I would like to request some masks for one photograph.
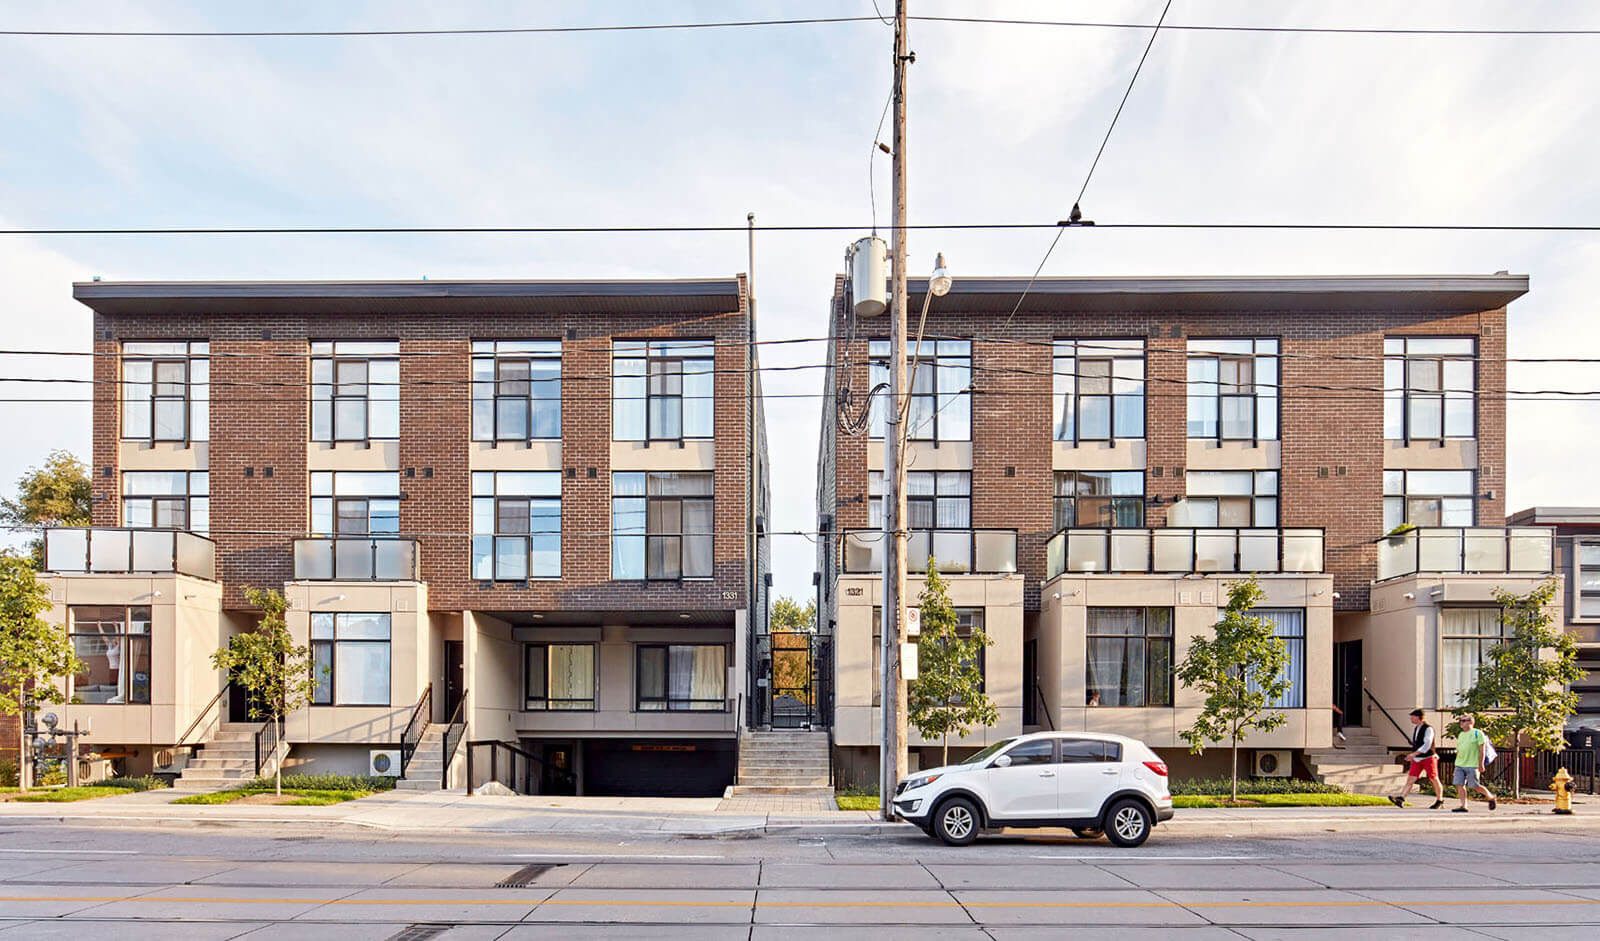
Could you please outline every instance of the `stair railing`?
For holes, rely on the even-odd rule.
[[[441,789],[448,789],[450,766],[464,736],[468,725],[465,716],[465,711],[469,690],[463,689],[454,711],[447,721],[442,744]],[[471,789],[470,770],[471,754],[469,749],[468,758],[468,782],[469,794]]]
[[[477,774],[485,771],[484,782],[496,781],[518,794],[535,794],[534,773],[543,766],[543,761],[536,756],[509,743],[495,740],[468,741],[466,754],[467,794],[472,795],[478,787]],[[486,755],[487,765],[481,755]]]
[[[1408,742],[1412,740],[1412,735],[1403,730],[1379,700],[1368,687],[1363,686],[1363,691],[1369,700],[1368,711],[1370,716],[1374,704],[1378,710],[1401,737]]]
[[[401,738],[401,778],[405,778],[405,772],[416,752],[431,717],[433,684],[429,682],[416,704]]]
[[[198,747],[203,743],[197,742],[187,742],[188,737],[198,729],[207,715],[211,712],[212,708],[218,705],[231,688],[231,684],[226,684],[218,692],[200,711],[191,724],[178,738],[174,748],[184,748],[193,749]],[[218,722],[220,726],[220,713]]]
[[[260,778],[265,763],[269,760],[277,760],[281,741],[278,716],[267,720],[254,736],[255,748],[255,775]]]
[[[1044,723],[1050,731],[1055,731],[1053,721],[1050,717],[1047,701],[1041,688],[1036,682],[1033,686],[1033,688],[1041,709],[1039,714],[1044,717]]]

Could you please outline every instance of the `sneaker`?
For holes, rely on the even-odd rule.
[[[1428,808],[1431,810],[1436,810],[1441,808],[1444,803],[1442,799],[1438,799]]]
[[[1406,805],[1404,799],[1397,796],[1391,795],[1388,798],[1396,807],[1404,809]]]
[[[1495,810],[1497,806],[1497,801],[1493,798],[1488,799],[1488,807],[1491,811]]]
[[[1345,735],[1342,731],[1337,733],[1338,738],[1342,741],[1348,741]]]
[[[1453,808],[1451,812],[1456,813],[1464,813],[1468,812],[1468,808],[1464,807]]]

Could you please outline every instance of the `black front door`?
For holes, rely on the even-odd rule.
[[[1362,653],[1361,640],[1335,643],[1334,648],[1334,704],[1343,711],[1343,724],[1351,726],[1365,726],[1363,691]]]
[[[544,745],[542,775],[540,793],[552,795],[576,795],[575,750],[572,745]]]
[[[445,641],[445,665],[444,714],[446,720],[454,716],[462,696],[464,685],[464,644],[460,641]]]
[[[1037,698],[1037,640],[1028,640],[1024,643],[1022,660],[1023,680],[1023,726],[1034,726],[1039,724],[1036,706]]]

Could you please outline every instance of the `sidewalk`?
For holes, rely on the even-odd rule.
[[[757,799],[500,796],[467,796],[461,791],[425,792],[388,792],[338,805],[315,807],[225,804],[172,806],[169,802],[182,794],[168,789],[66,804],[0,803],[0,820],[60,821],[77,825],[142,826],[239,826],[316,823],[388,832],[565,833],[587,834],[642,833],[704,837],[771,834],[866,834],[912,832],[909,824],[881,822],[873,811],[784,812],[780,798],[764,810]],[[1600,797],[1580,796],[1574,799],[1574,816],[1552,815],[1550,805],[1502,805],[1494,813],[1477,803],[1469,814],[1427,810],[1425,803],[1402,810],[1387,807],[1214,809],[1180,810],[1162,831],[1189,836],[1295,835],[1337,831],[1430,832],[1462,829],[1600,828]]]

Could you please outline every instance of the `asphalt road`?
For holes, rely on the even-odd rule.
[[[971,848],[949,849],[917,835],[719,838],[453,835],[424,838],[285,827],[132,829],[8,821],[0,831],[0,939],[212,939],[633,939],[911,939],[1058,938],[1077,928],[1116,938],[1263,939],[1385,938],[1592,939],[1600,925],[1600,841],[1588,832],[1565,830],[1389,836],[1326,833],[1302,838],[1195,838],[1162,829],[1139,851],[1060,836],[986,838]]]

